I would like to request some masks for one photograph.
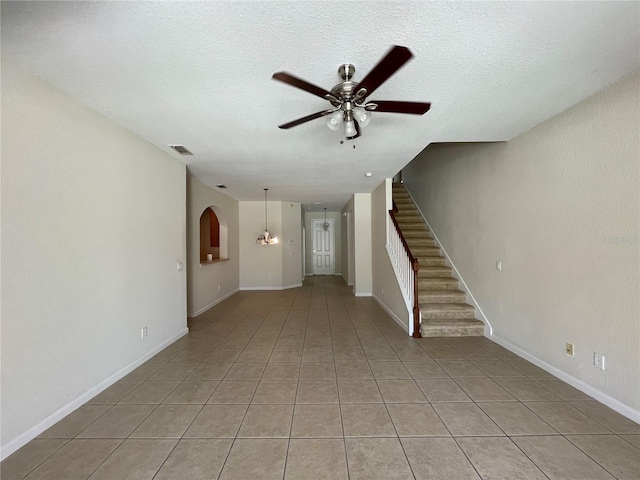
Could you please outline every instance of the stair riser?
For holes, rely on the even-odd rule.
[[[451,270],[437,270],[437,271],[426,268],[421,267],[418,273],[418,277],[428,277],[447,278],[451,277]]]
[[[419,290],[440,290],[444,291],[451,290],[455,290],[459,288],[458,282],[446,283],[436,284],[438,283],[421,283],[419,278],[418,286]]]
[[[421,312],[423,320],[436,319],[462,319],[472,317],[474,316],[474,310],[471,306],[470,309],[458,310],[452,310],[448,311],[445,309],[441,309],[434,311],[427,311],[428,305],[420,305]]]
[[[433,238],[431,237],[429,232],[425,230],[403,230],[403,234],[406,240],[407,239],[413,238],[424,239],[429,239]]]
[[[419,304],[438,303],[462,303],[466,302],[466,297],[465,293],[461,292],[452,292],[443,290],[441,294],[431,293],[419,294]]]
[[[451,326],[453,327],[445,326],[430,326],[423,321],[421,328],[421,333],[423,337],[445,337],[478,336],[484,336],[484,326],[475,326],[465,327]]]
[[[446,260],[442,257],[436,256],[432,256],[434,257],[422,257],[418,259],[419,264],[422,269],[422,267],[431,266],[445,266],[446,262]]]
[[[417,239],[407,239],[407,244],[408,244],[410,248],[431,247],[436,247],[435,240],[431,239],[419,239],[415,238]]]
[[[411,250],[413,255],[417,257],[428,256],[440,256],[440,251],[439,247],[416,247]]]
[[[399,223],[423,223],[422,218],[419,214],[416,214],[408,212],[404,212],[402,213],[398,212],[394,216]]]
[[[425,224],[415,223],[404,223],[398,222],[401,230],[403,233],[411,231],[419,231],[425,233],[429,232],[428,231]]]

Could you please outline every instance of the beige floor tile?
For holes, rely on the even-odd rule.
[[[142,383],[141,381],[128,381],[120,380],[109,387],[97,395],[87,402],[87,405],[98,404],[105,404],[112,405],[117,403]]]
[[[456,378],[455,382],[476,402],[509,401],[513,401],[517,400],[491,379],[486,377],[470,377],[468,378]]]
[[[610,473],[620,480],[637,480],[640,476],[640,450],[626,442],[621,438],[611,435],[573,435],[565,437]]]
[[[317,348],[313,347],[307,348],[305,347],[303,351],[302,362],[334,362],[333,351],[331,348]]]
[[[290,362],[288,363],[296,362],[300,362],[302,358],[302,348],[277,348],[273,350],[273,351],[271,356],[269,360],[271,362]]]
[[[200,411],[202,407],[201,405],[161,405],[155,410],[144,421],[131,435],[132,438],[180,438],[184,433]]]
[[[127,381],[143,381],[148,379],[152,375],[162,368],[166,363],[162,362],[147,361],[125,376],[122,380]]]
[[[297,381],[267,380],[261,380],[259,384],[252,400],[252,404],[294,404],[296,399]]]
[[[271,357],[272,349],[254,349],[246,348],[240,355],[235,362],[250,363],[263,363],[268,362],[270,355]]]
[[[410,379],[412,378],[402,362],[370,362],[370,366],[375,379]]]
[[[476,405],[472,403],[458,402],[460,403],[436,403],[432,405],[435,410],[452,435],[457,436],[500,436],[504,434],[487,415]]]
[[[288,440],[284,439],[237,439],[233,445],[220,476],[218,480],[281,480],[283,477],[288,448]]]
[[[367,360],[371,362],[376,361],[398,361],[400,360],[393,349],[389,347],[370,347],[365,349],[365,353]]]
[[[223,380],[258,380],[261,378],[266,366],[266,362],[264,363],[234,363]]]
[[[640,449],[640,435],[620,435],[623,439]]]
[[[255,392],[258,385],[258,381],[246,381],[222,380],[216,389],[209,399],[207,403],[232,404],[249,404]]]
[[[203,363],[196,367],[187,378],[189,380],[222,380],[225,376],[233,364],[231,363],[215,363]]]
[[[334,358],[336,363],[366,362],[367,358],[365,357],[364,352],[361,347],[355,348],[348,348],[340,347],[335,349],[334,350]]]
[[[448,378],[433,378],[427,379],[416,380],[416,383],[427,398],[429,402],[470,402],[471,400],[469,396],[460,388],[456,382]]]
[[[494,377],[493,380],[506,390],[518,400],[521,401],[562,401],[559,397],[542,386],[530,378],[518,377]]]
[[[294,413],[291,437],[302,438],[312,438],[343,437],[343,429],[340,408],[338,405],[312,405],[296,404]]]
[[[390,417],[384,404],[352,404],[348,405],[341,405],[342,420],[344,428],[344,435],[355,437],[396,437],[397,435]]]
[[[161,404],[169,395],[181,382],[179,381],[146,381],[121,400],[119,404]]]
[[[491,360],[482,359],[478,360],[472,360],[473,365],[490,377],[522,377],[524,374],[510,366],[506,363],[497,359]]]
[[[304,348],[332,348],[331,338],[326,336],[317,336],[315,337],[307,337],[304,342]]]
[[[478,403],[477,405],[508,435],[552,435],[557,433],[553,428],[532,412],[525,406],[518,402],[497,402],[493,403]]]
[[[34,439],[5,459],[0,465],[0,477],[3,480],[20,480],[69,441],[66,439]]]
[[[192,362],[199,363],[203,361],[211,352],[211,348],[204,350],[185,350],[179,354],[175,356],[168,361],[172,362]]]
[[[431,357],[421,348],[417,347],[418,348],[395,348],[395,352],[402,362],[413,362],[430,361]]]
[[[372,379],[374,378],[368,362],[362,362],[340,363],[336,362],[335,367],[338,380]]]
[[[233,441],[229,439],[183,439],[178,444],[164,463],[162,467],[153,480],[174,480],[178,479],[201,480],[216,479],[221,471]]]
[[[298,380],[300,373],[301,363],[279,362],[269,362],[267,365],[262,378],[264,380]]]
[[[568,384],[556,378],[537,378],[536,381],[538,383],[548,390],[555,394],[566,401],[570,401],[593,400],[593,398]]]
[[[401,442],[415,476],[416,480],[433,480],[437,479],[458,480],[480,480],[479,476],[454,439],[450,438],[402,438]]]
[[[88,479],[92,480],[151,480],[176,445],[177,440],[161,439],[127,439],[116,450]]]
[[[319,363],[309,362],[301,363],[300,370],[300,375],[299,380],[336,380],[335,364],[327,362]]]
[[[72,438],[76,436],[89,425],[107,411],[111,407],[108,405],[83,405],[38,436],[38,438]]]
[[[262,437],[277,438],[288,438],[290,433],[293,413],[293,405],[250,405],[239,431],[238,438],[258,438]]]
[[[458,352],[449,346],[447,345],[443,345],[439,346],[428,346],[424,348],[431,358],[438,360],[465,360],[463,356]]]
[[[203,363],[233,363],[238,357],[240,353],[236,351],[232,350],[228,350],[216,349],[210,355],[204,359]]]
[[[413,476],[398,438],[345,438],[349,476],[350,480],[413,480]]]
[[[427,402],[427,400],[414,380],[377,380],[377,383],[385,403],[416,403]]]
[[[205,404],[218,385],[219,381],[190,381],[188,380],[181,383],[163,402],[163,404]]]
[[[289,446],[284,480],[348,480],[348,476],[344,440],[340,439],[292,439]]]
[[[123,441],[119,439],[73,439],[50,457],[28,476],[26,480],[51,480],[55,479],[74,480],[85,480]]]
[[[240,404],[210,404],[203,407],[184,435],[185,438],[234,438],[237,433],[248,408],[248,405]]]
[[[437,360],[438,365],[450,376],[453,378],[476,377],[485,377],[486,375],[482,371],[477,368],[468,360]]]
[[[382,403],[383,400],[376,382],[375,380],[339,380],[338,385],[339,395],[341,404],[356,403]]]
[[[297,390],[296,403],[303,404],[338,404],[338,393],[336,381],[321,381],[299,381]]]
[[[387,407],[394,425],[399,436],[450,436],[449,432],[431,406],[426,404],[388,404]]]
[[[577,401],[575,402],[569,402],[572,406],[604,426],[615,433],[622,434],[640,434],[640,425],[625,417],[606,406],[596,401]]]
[[[536,378],[549,377],[553,377],[551,374],[531,363],[521,358],[517,357],[518,358],[513,358],[507,361],[508,364],[514,368],[520,371],[529,377]]]
[[[594,421],[586,415],[564,402],[523,402],[527,407],[555,429],[562,434],[588,434],[611,433],[609,430]]]
[[[149,416],[156,407],[155,405],[116,405],[89,426],[78,435],[79,438],[126,438]]]
[[[512,439],[525,454],[550,478],[602,480],[613,480],[612,476],[565,438],[558,436],[535,436],[531,437],[516,437]]]
[[[149,378],[150,381],[161,380],[185,380],[189,375],[199,364],[195,362],[177,362],[175,363],[168,363],[161,368]]]
[[[483,478],[495,480],[545,480],[545,476],[531,460],[516,447],[509,438],[477,438],[469,437],[456,439],[458,443],[475,468]]]
[[[431,360],[430,361],[414,362],[404,362],[404,365],[414,379],[443,378],[450,378],[439,366],[435,361]]]

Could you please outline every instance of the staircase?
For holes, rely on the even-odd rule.
[[[446,336],[484,336],[484,323],[474,318],[475,312],[474,307],[466,303],[466,294],[459,289],[458,279],[453,278],[451,268],[447,266],[441,253],[417,208],[402,183],[393,183],[393,199],[398,211],[395,215],[397,222],[413,256],[418,259],[420,266],[418,273],[418,298],[422,318],[421,333],[423,337]]]

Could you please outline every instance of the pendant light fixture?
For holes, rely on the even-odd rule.
[[[323,226],[324,231],[328,231],[330,225],[327,221],[326,213],[327,209],[325,206],[324,210],[325,212],[325,216]]]
[[[279,242],[277,237],[275,235],[271,235],[268,230],[267,217],[267,194],[268,188],[264,188],[265,196],[265,228],[264,233],[257,238],[256,244],[261,245],[269,245],[276,244]]]

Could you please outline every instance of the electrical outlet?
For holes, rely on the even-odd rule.
[[[182,271],[184,266],[183,267],[183,262],[180,260],[178,260],[177,263],[177,271]]]
[[[574,345],[570,343],[566,342],[565,347],[565,353],[568,355],[573,357],[574,355]]]
[[[593,365],[602,370],[605,370],[605,356],[594,352]]]
[[[218,291],[221,291],[221,286],[219,283],[218,287]]]
[[[143,327],[141,330],[141,337],[143,340],[146,336],[147,338],[148,332],[147,327]]]
[[[496,264],[496,270],[501,271],[502,271],[502,263],[501,261],[497,261]]]

